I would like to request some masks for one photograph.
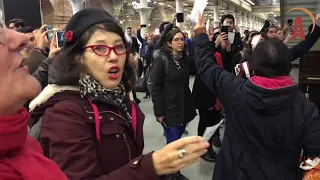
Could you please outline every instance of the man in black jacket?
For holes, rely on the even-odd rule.
[[[132,35],[132,29],[131,27],[127,27],[126,32],[126,39],[129,44],[130,44],[132,53],[134,54],[135,53],[139,53],[139,48],[140,50],[137,38]]]
[[[137,38],[132,35],[132,29],[131,27],[127,27],[126,32],[126,39],[127,41],[130,45],[131,49],[130,49],[132,54],[135,55],[137,53],[139,53],[139,48],[140,50]],[[133,97],[135,102],[138,104],[140,104],[141,101],[137,98],[136,92],[133,89],[132,91]]]
[[[233,68],[232,60],[233,56],[237,53],[243,49],[244,45],[243,46],[243,41],[241,40],[241,36],[239,30],[235,25],[235,19],[233,15],[229,14],[226,14],[222,16],[221,21],[221,26],[228,26],[228,30],[230,34],[231,33],[234,31],[235,31],[234,41],[232,42],[229,40],[224,41],[220,47],[219,46],[219,50],[222,56],[223,65],[224,69],[228,71],[228,72],[232,72],[234,67]]]

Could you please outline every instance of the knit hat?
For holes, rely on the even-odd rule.
[[[116,20],[106,11],[102,9],[98,8],[85,8],[72,16],[65,29],[65,35],[64,33],[65,42],[63,48],[66,48],[71,46],[77,42],[85,31],[91,27],[97,24],[104,23],[113,23],[117,26],[119,26]]]

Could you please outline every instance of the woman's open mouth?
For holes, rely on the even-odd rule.
[[[120,76],[120,67],[118,66],[113,66],[109,68],[108,73],[108,77],[111,79],[118,79]]]

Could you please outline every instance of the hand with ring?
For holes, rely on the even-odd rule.
[[[174,173],[192,164],[196,163],[200,161],[200,156],[206,153],[210,143],[203,141],[202,137],[194,136],[190,137],[182,138],[169,144],[160,150],[153,152],[153,164],[156,172],[159,176]]]

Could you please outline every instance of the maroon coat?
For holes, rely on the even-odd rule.
[[[106,104],[97,104],[100,122],[100,127],[101,145],[98,145],[95,128],[95,121],[93,108],[87,99],[81,97],[78,91],[68,91],[58,92],[51,97],[44,103],[35,103],[40,105],[34,110],[33,114],[40,115],[44,111],[42,126],[40,135],[41,137],[41,143],[47,156],[59,165],[63,172],[72,180],[78,180],[82,179],[87,180],[142,180],[161,179],[157,175],[154,168],[152,158],[152,153],[142,155],[144,144],[143,131],[144,115],[137,106],[137,119],[136,138],[132,129],[124,119],[113,106]],[[42,93],[47,95],[52,89],[56,89],[47,87]]]

